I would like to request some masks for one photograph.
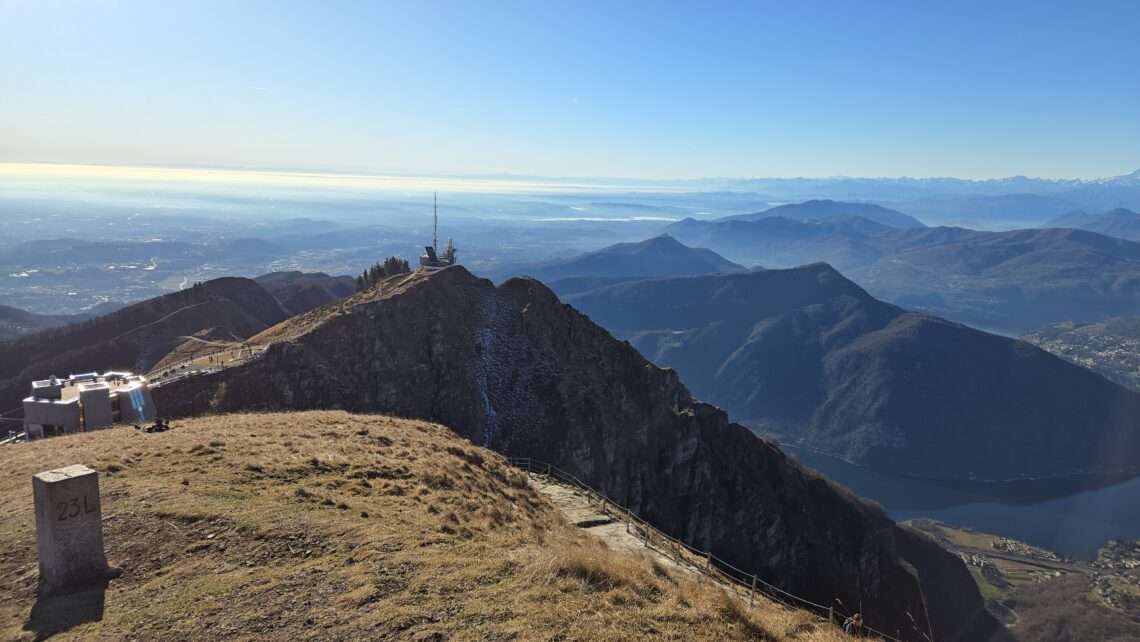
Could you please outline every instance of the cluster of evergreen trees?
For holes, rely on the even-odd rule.
[[[399,257],[392,256],[387,258],[381,263],[377,263],[371,266],[356,278],[357,290],[362,290],[367,288],[389,276],[411,272],[410,266],[408,261]]]

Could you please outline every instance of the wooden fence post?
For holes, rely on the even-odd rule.
[[[749,606],[750,605],[751,607],[754,603],[754,599],[756,588],[757,580],[757,576],[754,574],[752,577]]]
[[[711,550],[706,552],[706,571],[711,571]]]
[[[829,623],[833,624],[835,623],[834,616],[834,609],[833,605],[828,607],[829,615]]]

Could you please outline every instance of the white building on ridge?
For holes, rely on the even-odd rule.
[[[157,414],[146,377],[126,372],[107,372],[72,375],[65,379],[54,377],[32,382],[31,395],[23,400],[24,428],[27,440],[58,434],[65,434],[106,428],[117,422],[136,423],[153,421]]]

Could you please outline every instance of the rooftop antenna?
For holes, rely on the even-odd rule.
[[[433,249],[438,252],[437,243],[438,221],[437,192],[433,192]]]

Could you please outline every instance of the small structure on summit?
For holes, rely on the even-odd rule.
[[[452,239],[448,239],[447,245],[441,254],[437,249],[438,237],[438,205],[437,194],[433,194],[433,241],[431,246],[425,246],[425,252],[420,258],[420,269],[431,270],[439,269],[457,264],[456,249]]]
[[[128,372],[108,372],[101,374],[95,372],[70,376],[64,380],[56,377],[32,382],[31,395],[23,400],[23,422],[26,438],[30,440],[57,434],[65,434],[106,428],[117,422],[137,423],[151,421],[157,414],[146,377]]]

